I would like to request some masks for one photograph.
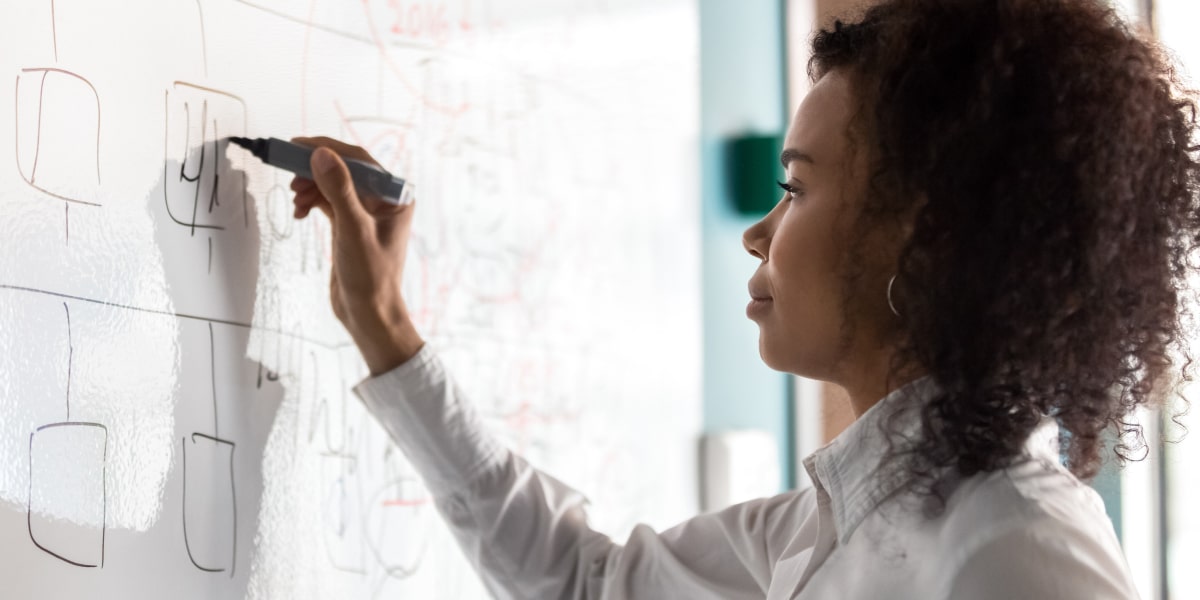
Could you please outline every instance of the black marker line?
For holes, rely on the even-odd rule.
[[[170,205],[168,164],[170,135],[170,111],[169,107],[170,91],[164,89],[164,152],[163,175],[163,194],[166,211],[170,219],[179,226],[190,227],[193,231],[197,228],[223,230],[224,227],[216,225],[202,225],[194,222],[190,223],[184,222],[174,215]],[[188,106],[185,101],[185,112]],[[186,161],[187,157],[186,153],[183,161]],[[190,135],[190,129],[186,135]],[[181,165],[181,177],[183,176]]]
[[[213,318],[183,313],[175,313],[165,310],[139,307],[35,288],[5,284],[0,284],[0,290],[8,290],[25,292],[90,303],[108,307],[164,316],[214,323],[277,334],[288,338],[313,344],[331,350],[340,350],[352,347],[353,342],[331,343],[284,330],[280,327],[256,327],[251,324],[223,319]]]
[[[68,357],[68,366],[66,382],[66,421],[70,421],[70,391],[72,375],[73,359],[73,344],[69,309],[67,303],[64,301],[63,306],[66,313],[69,352]]]
[[[107,479],[106,475],[107,469],[107,445],[108,435],[107,428],[104,428],[105,435],[104,440],[104,446],[102,452],[102,494],[103,498],[102,503],[102,531],[101,560],[100,565],[103,569],[106,553],[107,506]]]
[[[195,184],[193,202],[193,208],[191,226],[191,235],[194,236],[196,228],[200,189],[200,178],[202,177],[206,153],[205,146],[205,135],[207,127],[207,99],[202,101],[201,123],[200,152],[199,165],[194,179],[186,177],[185,173],[187,162],[190,157],[190,143],[185,148],[184,160],[180,168],[180,178]],[[190,114],[188,120],[190,134]]]
[[[213,184],[210,195],[208,212],[211,214],[215,207],[220,207],[218,194],[220,174],[220,169],[219,158],[216,158],[218,165],[214,167]],[[213,139],[212,143],[214,147],[214,157],[219,157],[218,146],[220,138],[217,127],[218,123],[215,118],[213,121]]]
[[[195,228],[203,228],[224,230],[224,226],[198,224],[196,217],[200,191],[198,183],[202,174],[206,151],[205,145],[207,126],[207,99],[203,99],[200,167],[194,176],[187,176],[186,169],[190,148],[190,126],[185,133],[185,155],[180,170],[180,179],[198,184],[194,192],[194,201],[192,222],[188,223],[180,220],[172,214],[171,218],[177,223],[191,228],[193,236]],[[243,118],[243,132],[249,126],[245,100],[239,96],[225,91],[176,80],[173,84],[175,88],[184,87],[210,94],[220,95],[235,101],[241,105]],[[219,165],[214,171],[213,186],[210,196],[209,214],[219,205],[219,188],[220,170]],[[246,175],[241,171],[241,195],[243,207],[243,226],[249,228],[248,205],[248,193],[246,187]],[[219,158],[220,137],[217,125],[218,121],[213,119],[214,138],[212,142],[214,147],[214,156]],[[185,120],[190,124],[190,104],[184,101]],[[168,115],[166,139],[170,137],[169,100],[165,109]],[[164,141],[164,157],[169,153],[169,138]],[[164,166],[164,180],[167,173]],[[166,191],[164,183],[164,195]]]
[[[185,549],[192,564],[198,569],[207,572],[220,572],[225,569],[220,568],[208,568],[200,565],[196,561],[190,550],[190,544],[187,533],[188,532],[187,521],[187,508],[186,504],[187,496],[187,466],[186,437],[181,439],[181,449],[183,457],[183,500],[184,504],[182,510],[183,529],[185,544]]]
[[[248,196],[246,179],[246,175],[244,171],[241,171],[242,177],[241,176],[242,183],[241,187],[242,191],[243,209],[244,224],[244,228],[249,228],[248,213],[248,201],[247,196]]]
[[[220,438],[200,432],[193,432],[191,435],[193,443],[195,443],[196,438],[200,438],[209,440],[215,443],[219,443],[228,445],[232,447],[237,445],[232,441]]]
[[[261,362],[258,363],[257,388],[262,389],[264,377],[264,371],[265,373],[265,377],[268,382],[275,382],[279,381],[279,374],[276,372],[265,368]]]
[[[236,551],[238,538],[237,513],[237,497],[234,473],[234,453],[236,446],[231,443],[230,462],[230,476],[232,503],[233,531],[231,557],[230,578],[233,578],[236,568]]]
[[[213,249],[212,239],[211,234],[208,238],[208,260],[207,273],[211,274],[212,263]]]
[[[265,368],[262,362],[258,362],[258,367],[256,389],[261,389],[264,381],[264,371],[265,373],[265,377],[268,382],[275,382],[279,381],[279,374],[276,372]],[[262,348],[262,344],[260,344],[260,352]]]
[[[189,177],[186,173],[187,164],[190,157],[190,118],[190,103],[184,99],[183,105],[184,111],[184,120],[187,124],[185,131],[184,145],[183,146],[185,150],[183,159],[180,165],[180,179],[190,182],[194,182],[198,180],[200,176],[199,169],[195,177]],[[203,153],[201,156],[201,164],[200,169],[203,169]],[[200,150],[203,152],[203,145]],[[203,140],[203,131],[201,137]]]
[[[41,432],[42,430],[51,429],[59,427],[72,426],[90,426],[102,429],[107,433],[107,426],[100,423],[77,421],[65,421],[41,425],[34,430],[37,432]]]
[[[215,356],[215,339],[213,329],[213,324],[209,321],[208,326],[210,341],[210,376],[213,410],[213,435],[219,438],[219,432],[218,425],[219,421],[218,416],[218,408],[215,371],[216,367]]]
[[[222,96],[235,101],[241,105],[243,121],[241,130],[244,135],[248,128],[248,122],[247,105],[245,99],[235,94],[214,88],[190,83],[181,80],[177,80],[172,83],[175,88],[184,87],[194,90]],[[248,210],[248,193],[246,187],[246,174],[242,172],[241,194],[243,206],[243,215],[244,227],[249,227]],[[220,138],[216,134],[216,128],[214,123],[214,154],[216,154]],[[195,225],[197,227],[206,227],[218,229],[224,229],[224,227],[215,226]]]
[[[30,433],[29,450],[29,476],[27,496],[27,529],[31,542],[41,550],[71,565],[86,568],[103,567],[105,555],[107,502],[106,479],[107,447],[108,429],[103,424],[90,422],[60,422],[40,426],[35,431]],[[102,461],[102,516],[101,560],[99,564],[85,564],[71,560],[41,545],[37,540],[32,531],[32,495],[33,473],[33,441],[36,434],[44,430],[64,426],[80,426],[97,427],[103,431],[105,438]]]
[[[230,578],[234,575],[236,567],[237,525],[237,511],[235,479],[233,472],[234,466],[234,453],[237,447],[234,442],[194,431],[191,436],[194,445],[197,438],[206,439],[218,444],[224,444],[230,446],[230,456],[231,494],[233,498],[232,506],[233,528],[233,546],[231,556],[232,561],[230,569]],[[184,474],[183,491],[185,504],[183,508],[183,521],[185,545],[189,558],[195,567],[205,572],[224,572],[225,568],[210,568],[199,565],[195,560],[190,550],[190,544],[187,537],[186,502],[187,497],[186,437],[181,439],[181,447],[183,451],[183,468]]]

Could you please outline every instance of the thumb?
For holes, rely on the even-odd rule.
[[[310,156],[310,166],[316,186],[332,207],[336,221],[359,228],[365,227],[371,217],[362,206],[349,171],[343,160],[331,149],[324,147],[317,147]]]

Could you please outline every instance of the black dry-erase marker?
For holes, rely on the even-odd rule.
[[[310,158],[314,148],[293,143],[276,138],[262,138],[252,139],[240,137],[229,137],[230,142],[247,150],[267,164],[284,169],[304,178],[313,179],[310,164]],[[358,192],[376,196],[393,205],[406,205],[412,201],[412,184],[375,165],[355,159],[342,157],[348,168]]]

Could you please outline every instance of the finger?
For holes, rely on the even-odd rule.
[[[353,231],[360,235],[371,227],[373,218],[364,208],[358,196],[349,171],[342,159],[331,148],[319,147],[312,154],[310,165],[317,187],[324,198],[332,207],[335,225],[346,232]]]
[[[298,206],[294,211],[294,217],[297,219],[302,219],[306,218],[314,207],[321,211],[330,220],[331,224],[334,220],[334,216],[332,208],[327,202],[320,201],[308,206],[300,207]]]
[[[292,179],[289,188],[295,192],[302,192],[311,189],[315,189],[316,185],[314,181],[310,179],[301,177],[296,177]]]
[[[410,232],[416,204],[415,200],[402,207],[391,217],[378,220],[377,229],[381,242],[386,246],[391,246],[397,239],[406,237]],[[397,208],[392,206],[393,210]]]
[[[334,215],[332,207],[328,202],[322,201],[315,204],[316,208],[320,210],[330,221],[332,224],[334,221]]]
[[[296,193],[293,198],[293,204],[298,208],[308,209],[320,201],[325,201],[319,190],[314,188]]]
[[[313,208],[317,208],[329,219],[331,223],[334,223],[334,215],[331,205],[318,196],[317,200],[307,204],[303,205],[298,204],[294,210],[294,218],[298,220],[306,218],[310,213]],[[336,227],[332,227],[333,238],[336,240]]]
[[[319,190],[313,189],[297,194],[293,201],[294,205],[294,213],[297,218],[303,218],[315,207],[321,208],[328,216],[332,215],[329,209],[328,201],[320,194]]]
[[[318,147],[326,147],[331,149],[339,155],[344,157],[351,158],[378,165],[379,164],[366,150],[361,147],[349,144],[335,139],[322,136],[314,137],[294,137],[291,141],[295,143],[315,148]]]

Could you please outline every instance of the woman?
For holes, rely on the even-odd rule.
[[[298,219],[317,206],[333,220],[335,264],[331,293],[334,310],[357,342],[373,376],[355,390],[422,473],[444,517],[493,594],[506,598],[1127,598],[1137,596],[1100,498],[1082,482],[1097,471],[1106,428],[1136,443],[1139,431],[1127,421],[1134,407],[1160,401],[1175,389],[1172,352],[1186,356],[1181,318],[1189,254],[1200,244],[1197,157],[1191,147],[1195,113],[1159,48],[1131,33],[1101,2],[1080,0],[890,0],[867,11],[861,21],[815,35],[809,72],[815,84],[797,111],[785,139],[783,196],[771,213],[745,233],[744,246],[761,264],[751,281],[748,315],[759,324],[761,357],[770,367],[845,386],[858,420],[803,463],[816,486],[700,515],[660,534],[640,525],[621,546],[588,527],[581,496],[497,444],[413,326],[399,293],[412,213],[356,196],[338,154],[368,160],[365,151],[323,138],[310,138],[316,182],[293,181]]]

